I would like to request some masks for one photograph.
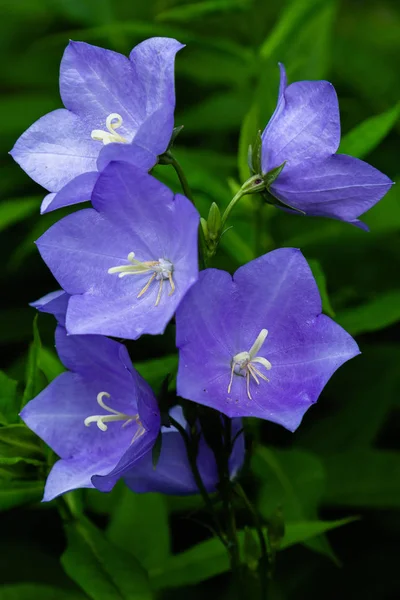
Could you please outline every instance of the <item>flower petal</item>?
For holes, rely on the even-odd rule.
[[[95,184],[99,175],[98,171],[91,171],[77,176],[65,185],[59,192],[47,195],[44,199],[41,206],[41,215],[63,207],[87,201],[90,201],[91,195]]]
[[[89,209],[69,215],[51,227],[37,242],[40,253],[63,288],[69,293],[76,295],[70,300],[67,318],[67,330],[73,334],[96,333],[134,339],[145,333],[157,334],[162,333],[187,289],[197,280],[198,273],[197,256],[197,235],[199,215],[189,200],[179,194],[175,196],[168,188],[147,174],[126,163],[111,163],[104,171],[96,184],[92,200],[95,210]],[[135,251],[135,259],[142,261],[156,261],[162,258],[172,261],[175,290],[169,297],[170,283],[166,280],[159,305],[155,306],[157,295],[159,291],[159,282],[154,280],[146,293],[138,298],[140,292],[152,276],[151,272],[119,278],[117,274],[107,272],[110,268],[122,265],[129,265],[128,255]]]
[[[22,410],[21,417],[28,427],[49,445],[61,458],[65,458],[85,456],[90,457],[93,462],[104,456],[109,456],[109,470],[113,468],[124,452],[128,449],[136,427],[128,427],[121,429],[120,423],[112,423],[106,432],[102,431],[93,423],[88,427],[83,422],[89,416],[103,413],[97,403],[97,396],[99,392],[106,391],[111,394],[112,398],[118,399],[119,387],[103,378],[99,372],[94,372],[92,381],[74,373],[66,372],[57,377],[34,399],[29,402]]]
[[[111,161],[123,161],[131,164],[144,171],[150,170],[157,162],[157,156],[145,148],[137,144],[135,139],[135,142],[128,144],[120,144],[112,143],[104,146],[99,155],[97,162],[97,167],[99,171],[103,171]]]
[[[118,133],[131,141],[139,126],[143,121],[146,115],[143,99],[144,95],[143,83],[136,77],[135,70],[128,58],[121,54],[82,42],[71,41],[65,51],[61,62],[60,73],[60,93],[65,106],[90,124],[91,130],[99,129],[104,131],[107,117],[113,113],[119,114],[123,120],[123,125],[118,129]]]
[[[46,481],[43,500],[45,503],[63,494],[76,489],[85,488],[95,488],[91,481],[91,477],[97,473],[107,472],[110,467],[110,460],[108,456],[99,457],[95,463],[91,456],[82,456],[75,458],[62,459],[56,462],[50,472]]]
[[[324,159],[306,161],[293,167],[287,165],[270,188],[274,196],[296,208],[301,209],[309,215],[329,217],[345,221],[352,222],[378,202],[389,190],[393,183],[388,177],[364,161],[345,155],[337,154]]]
[[[277,108],[270,122],[265,129],[262,135],[262,169],[264,174],[287,161],[288,165],[292,166],[306,159],[321,158],[335,153],[339,145],[340,139],[340,120],[337,96],[333,85],[326,81],[300,81],[288,86],[279,100]]]
[[[20,136],[10,154],[33,180],[52,192],[56,192],[77,176],[88,171],[96,170],[96,160],[99,150],[97,144],[90,137],[90,132],[78,116],[64,109],[58,109],[42,117]]]
[[[64,326],[65,322],[65,317],[68,303],[70,296],[62,290],[58,290],[48,294],[34,302],[30,303],[30,306],[34,307],[40,312],[42,312],[54,315],[57,320],[57,322]]]
[[[321,302],[315,281],[304,257],[296,249],[279,249],[255,260],[238,270],[231,281],[225,273],[213,270],[202,272],[198,282],[188,293],[177,312],[177,345],[180,351],[177,385],[178,394],[183,397],[217,409],[231,417],[254,416],[274,421],[291,430],[296,428],[306,410],[317,398],[323,387],[336,368],[359,352],[356,343],[343,329],[326,317],[318,317],[321,311]],[[263,329],[268,329],[268,336],[257,354],[271,362],[272,368],[267,373],[269,381],[250,379],[251,399],[247,396],[246,377],[234,375],[230,387],[232,359],[239,352],[248,352]],[[294,359],[297,363],[304,356],[304,363],[297,368],[289,362],[296,348],[299,353]],[[257,365],[264,374],[262,365]],[[202,304],[210,308],[201,309]],[[283,357],[290,357],[286,363]]]

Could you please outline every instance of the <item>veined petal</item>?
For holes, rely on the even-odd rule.
[[[179,194],[175,196],[168,188],[149,175],[126,163],[113,162],[106,168],[97,181],[92,197],[93,208],[71,214],[53,225],[37,242],[40,253],[63,288],[74,297],[70,300],[66,323],[69,334],[97,334],[136,339],[143,333],[157,334],[162,333],[187,290],[198,278],[197,243],[199,215],[189,200]],[[158,264],[159,260],[166,260],[171,266],[171,278],[160,281],[146,264],[131,276],[119,277],[115,269],[129,268],[132,251],[137,261]]]
[[[99,171],[103,171],[111,161],[122,161],[127,162],[144,171],[149,171],[157,162],[157,155],[139,145],[136,141],[129,144],[109,144],[102,147],[97,162],[97,167]]]
[[[57,209],[63,207],[87,201],[90,201],[91,195],[96,181],[99,175],[98,171],[91,171],[77,176],[65,185],[59,192],[47,195],[44,199],[41,206],[41,215]]]
[[[293,166],[302,161],[309,159],[326,157],[336,152],[340,141],[340,120],[337,96],[333,85],[326,81],[301,81],[290,85],[283,91],[283,97],[279,99],[277,109],[262,135],[262,168],[265,173],[287,161],[287,166]]]
[[[180,396],[217,409],[230,417],[251,416],[262,418],[278,423],[292,431],[297,427],[304,413],[317,398],[329,378],[341,364],[358,353],[357,344],[346,332],[327,317],[320,316],[321,304],[317,286],[305,259],[298,250],[288,248],[274,251],[243,266],[234,275],[232,280],[224,273],[213,269],[202,272],[198,281],[189,291],[177,312],[176,319],[179,360],[177,391]],[[253,363],[249,351],[264,330],[268,330],[268,336],[263,336],[263,343],[257,350],[257,359]],[[210,309],[197,310],[201,305],[207,305]]]
[[[41,298],[29,304],[38,310],[38,311],[54,315],[60,325],[64,325],[66,312],[70,296],[62,290],[58,290],[48,294]]]
[[[143,99],[144,92],[142,82],[137,78],[135,70],[128,58],[121,54],[82,42],[71,41],[65,51],[61,62],[60,75],[60,92],[64,105],[70,110],[77,114],[90,124],[91,130],[104,129],[106,119],[110,114],[117,113],[122,117],[123,123],[117,133],[131,141],[139,126],[146,115]]]
[[[10,154],[33,180],[52,192],[56,192],[77,176],[88,171],[96,170],[96,160],[99,149],[96,143],[90,137],[90,132],[85,124],[76,114],[64,109],[58,109],[42,117],[20,136]]]
[[[345,221],[352,222],[378,202],[389,190],[393,183],[388,177],[364,161],[345,155],[337,154],[321,160],[310,160],[292,167],[288,164],[271,187],[271,192],[279,199],[305,212],[310,215],[330,217]]]

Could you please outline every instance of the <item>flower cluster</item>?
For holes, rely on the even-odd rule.
[[[241,418],[251,416],[266,419],[294,431],[336,369],[360,351],[351,336],[322,312],[320,294],[307,262],[298,249],[286,248],[275,250],[239,268],[234,275],[210,267],[198,272],[198,229],[201,216],[185,195],[175,194],[148,172],[163,156],[169,158],[174,125],[174,59],[182,45],[173,39],[151,38],[134,48],[129,58],[85,43],[70,42],[61,61],[60,92],[65,108],[50,113],[31,126],[17,142],[11,154],[27,173],[50,192],[43,201],[42,212],[89,200],[92,207],[75,211],[57,222],[37,240],[39,252],[62,289],[32,304],[39,310],[57,317],[56,349],[67,370],[22,409],[21,419],[59,455],[47,479],[44,501],[79,487],[92,487],[109,492],[120,477],[135,492],[196,493],[199,475],[207,491],[216,491],[220,477],[220,465],[198,416],[188,424],[182,406],[187,401],[201,405],[220,411],[229,421],[229,475],[234,478],[245,460]],[[386,176],[360,160],[337,154],[340,136],[338,102],[333,86],[325,81],[303,81],[287,86],[283,65],[277,110],[249,153],[252,176],[237,195],[258,192],[268,201],[285,210],[332,217],[359,225],[358,217],[381,198],[392,184]],[[111,337],[134,340],[145,334],[160,335],[175,315],[179,363],[176,400],[162,416],[155,393],[132,365],[125,345]],[[195,468],[187,452],[185,438],[196,438]],[[154,447],[158,439],[162,449],[154,467]],[[227,212],[219,224],[225,224]]]

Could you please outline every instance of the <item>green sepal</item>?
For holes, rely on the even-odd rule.
[[[207,243],[209,239],[209,235],[207,221],[202,216],[200,219],[200,224],[203,232],[204,238],[206,241]]]
[[[167,151],[173,148],[175,141],[178,136],[182,131],[184,129],[184,125],[179,125],[181,126],[174,127],[169,144],[167,150]]]
[[[305,211],[302,210],[286,203],[280,200],[271,194],[269,191],[265,190],[265,191],[261,193],[261,195],[264,201],[269,204],[272,205],[282,208],[290,210],[299,214],[306,215]]]
[[[285,160],[282,164],[263,175],[263,179],[265,183],[267,189],[271,188],[270,187],[278,177],[282,171],[286,164]]]
[[[254,144],[249,146],[248,157],[248,162],[249,168],[252,174],[262,173],[261,159],[262,147],[262,133],[260,129],[257,133]]]

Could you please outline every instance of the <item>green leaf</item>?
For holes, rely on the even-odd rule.
[[[0,232],[20,221],[25,219],[31,215],[31,214],[38,213],[42,197],[36,197],[24,198],[14,198],[10,200],[2,200],[0,207]]]
[[[217,538],[213,538],[200,543],[186,551],[171,557],[162,568],[152,569],[149,574],[154,588],[159,589],[189,585],[193,585],[229,570],[229,559],[225,548]],[[288,548],[296,544],[305,542],[328,531],[352,522],[355,518],[348,518],[335,521],[310,521],[287,524],[284,537],[281,543],[280,550]],[[245,539],[245,531],[241,529],[238,533],[239,542],[243,551]],[[255,530],[250,529],[255,538]]]
[[[325,455],[341,451],[351,450],[372,445],[382,427],[386,421],[398,395],[400,384],[400,373],[398,367],[400,363],[400,351],[396,344],[384,344],[370,345],[364,344],[362,348],[362,354],[354,360],[343,366],[335,375],[336,393],[331,402],[326,407],[330,418],[320,420],[317,427],[300,429],[297,434],[297,439],[301,446]],[[379,373],[379,377],[366,377],[365,373]],[[330,396],[326,396],[327,402]],[[346,390],[351,392],[347,395]]]
[[[77,591],[67,590],[54,586],[46,585],[35,582],[28,583],[20,583],[4,585],[0,586],[0,600],[85,600],[86,597]]]
[[[347,154],[359,158],[363,158],[377,146],[386,136],[391,130],[399,119],[400,113],[400,103],[397,103],[394,107],[379,115],[367,119],[353,129],[342,138],[340,145],[339,152],[343,154]]]
[[[178,114],[175,121],[183,124],[191,133],[218,132],[225,132],[233,131],[239,128],[248,106],[247,95],[243,93],[227,91],[216,94],[204,99],[199,103]]]
[[[114,508],[107,532],[108,539],[119,548],[126,551],[135,556],[145,569],[156,568],[164,564],[170,554],[170,541],[168,517],[168,513],[165,498],[160,494],[135,494],[126,488],[120,500]]]
[[[34,503],[40,501],[43,495],[43,483],[36,481],[28,481],[6,480],[2,479],[0,486],[0,511],[2,511],[26,504]]]
[[[322,309],[324,313],[334,318],[335,314],[333,309],[328,295],[326,279],[325,275],[322,269],[321,265],[318,260],[313,259],[309,259],[308,263],[310,267],[317,284],[321,297],[322,305]]]
[[[150,600],[152,596],[149,588],[146,574],[132,555],[118,548],[109,542],[98,528],[86,519],[66,526],[68,546],[61,558],[61,562],[67,574],[94,600]]]
[[[38,316],[36,314],[33,324],[33,341],[30,346],[28,358],[25,389],[23,395],[21,408],[23,408],[27,402],[36,396],[44,387],[39,364],[41,349],[41,342],[37,324]]]
[[[288,2],[285,8],[282,12],[279,20],[269,35],[260,48],[260,56],[265,59],[272,57],[279,47],[292,39],[300,31],[303,24],[306,20],[310,13],[314,13],[317,7],[324,3],[325,0],[293,0]]]
[[[395,290],[381,295],[367,303],[351,308],[342,311],[337,314],[336,319],[343,328],[353,335],[379,330],[400,321],[400,291]]]
[[[169,374],[175,376],[178,366],[178,354],[171,354],[160,358],[139,362],[135,362],[135,368],[146,381],[155,389],[159,387],[164,379]]]
[[[377,508],[386,509],[393,508],[400,509],[400,454],[395,452],[364,449],[351,452],[339,452],[325,457],[324,462],[327,473],[327,487],[324,497],[325,503],[343,506]]]
[[[318,520],[318,506],[322,497],[325,485],[325,475],[322,463],[315,454],[300,450],[280,451],[258,446],[254,452],[252,465],[254,473],[265,482],[261,489],[258,505],[261,513],[266,519],[270,519],[277,509],[282,507],[285,528],[289,523],[310,520]],[[337,560],[326,539],[318,538],[306,543],[312,550],[327,555],[336,563]]]
[[[230,12],[234,10],[247,10],[250,6],[253,0],[203,0],[198,2],[194,2],[175,7],[161,12],[156,16],[156,20],[161,21],[175,21],[186,22],[206,17],[213,14],[219,13]]]
[[[45,376],[49,383],[59,375],[65,371],[65,368],[57,356],[54,352],[42,346],[40,349],[38,360],[39,367]]]
[[[39,438],[23,424],[13,424],[8,426],[0,427],[0,443],[3,449],[8,446],[9,450],[6,454],[9,456],[16,456],[40,458],[42,453],[39,443]],[[13,451],[13,455],[9,453]]]
[[[17,382],[7,376],[4,372],[0,371],[0,424],[5,425],[13,423],[18,419],[19,406],[17,396]]]

